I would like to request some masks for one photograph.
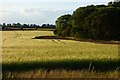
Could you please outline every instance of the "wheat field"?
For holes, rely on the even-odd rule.
[[[52,36],[54,32],[50,31],[3,31],[2,34],[2,54],[3,74],[3,78],[14,78],[18,77],[27,78],[69,78],[76,78],[80,77],[81,78],[85,77],[89,78],[90,77],[94,78],[105,77],[114,78],[118,77],[119,67],[117,60],[118,62],[118,44],[105,44],[85,42],[71,40],[51,39],[32,39],[36,36]]]

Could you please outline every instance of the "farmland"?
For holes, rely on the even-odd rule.
[[[33,77],[37,78],[40,77],[44,78],[45,77],[49,78],[50,77],[66,77],[64,78],[73,77],[89,77],[108,77],[117,78],[118,76],[119,65],[118,64],[118,44],[106,44],[94,43],[70,40],[52,39],[33,39],[34,37],[39,36],[53,36],[53,32],[51,31],[3,31],[2,34],[2,53],[3,73],[3,78],[8,77],[8,78],[21,77],[33,78]]]

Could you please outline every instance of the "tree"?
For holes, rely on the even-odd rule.
[[[120,30],[119,32],[120,28],[120,2],[111,2],[109,3],[107,4],[109,5],[95,5],[97,6],[92,5],[84,7],[80,7],[74,11],[72,15],[64,15],[60,17],[56,20],[56,27],[57,27],[55,31],[53,32],[58,36],[72,36],[78,38],[90,39],[94,39],[111,40],[120,40],[119,34],[120,36]]]
[[[76,37],[85,38],[88,36],[84,34],[88,33],[85,31],[85,29],[83,25],[84,21],[85,18],[95,11],[96,11],[96,7],[93,5],[92,5],[85,7],[81,7],[79,8],[75,11],[74,12],[72,16],[72,24],[73,28],[72,29],[72,34]]]
[[[120,1],[118,2],[109,2],[108,5],[110,7],[120,7]]]
[[[2,29],[6,29],[6,24],[4,23],[3,22]]]
[[[84,23],[84,27],[85,27],[88,34],[89,38],[96,39],[113,40],[111,39],[118,40],[120,39],[120,37],[117,35],[120,35],[120,31],[119,33],[120,27],[119,28],[120,23],[118,22],[120,22],[119,18],[120,20],[120,9],[116,8],[102,8],[97,11],[93,13],[86,18],[85,17]]]
[[[62,36],[70,36],[70,31],[72,26],[70,22],[71,16],[72,15],[67,14],[69,15],[64,15],[60,17],[56,20],[56,30],[54,32],[55,35]]]
[[[17,22],[16,27],[21,28],[22,26],[19,22],[18,24]]]

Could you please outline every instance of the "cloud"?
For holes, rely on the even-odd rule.
[[[38,24],[49,23],[53,23],[54,25],[55,20],[60,16],[66,14],[72,14],[73,11],[79,7],[82,6],[93,4],[98,4],[98,1],[97,3],[92,2],[88,3],[83,0],[59,0],[60,1],[62,2],[56,2],[57,1],[57,0],[52,0],[53,1],[56,1],[54,2],[50,2],[52,1],[51,0],[2,0],[2,3],[3,1],[4,5],[0,6],[1,7],[3,8],[0,8],[0,22],[11,23],[19,22],[22,23],[34,23]],[[79,2],[70,2],[72,1],[81,1]],[[103,4],[104,2],[102,3],[103,0],[101,0],[101,3],[99,4]],[[91,0],[86,0],[89,1],[93,1]],[[48,2],[44,2],[45,1],[49,1]],[[94,0],[97,1],[99,0]],[[43,2],[39,2],[42,1],[43,1]],[[64,2],[67,1],[69,2]]]
[[[22,9],[18,11],[3,11],[2,13],[5,13],[6,12],[6,14],[3,14],[2,17],[2,21],[1,22],[11,23],[15,22],[26,23],[33,23],[38,24],[49,23],[54,24],[55,20],[60,16],[66,14],[70,14],[74,11],[72,10],[58,9],[43,9],[37,8],[39,9],[33,8],[29,8],[31,9]]]
[[[4,2],[100,2],[111,1],[113,0],[99,0],[101,1],[96,0],[92,1],[94,0],[1,0]]]

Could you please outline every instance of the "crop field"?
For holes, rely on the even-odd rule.
[[[104,44],[88,42],[76,41],[72,40],[52,39],[33,39],[34,37],[39,36],[53,36],[53,32],[51,31],[3,31],[2,34],[2,54],[3,78],[102,78],[100,77],[109,78],[118,78],[119,76],[119,70],[120,66],[119,64],[120,60],[118,58],[118,44]]]

